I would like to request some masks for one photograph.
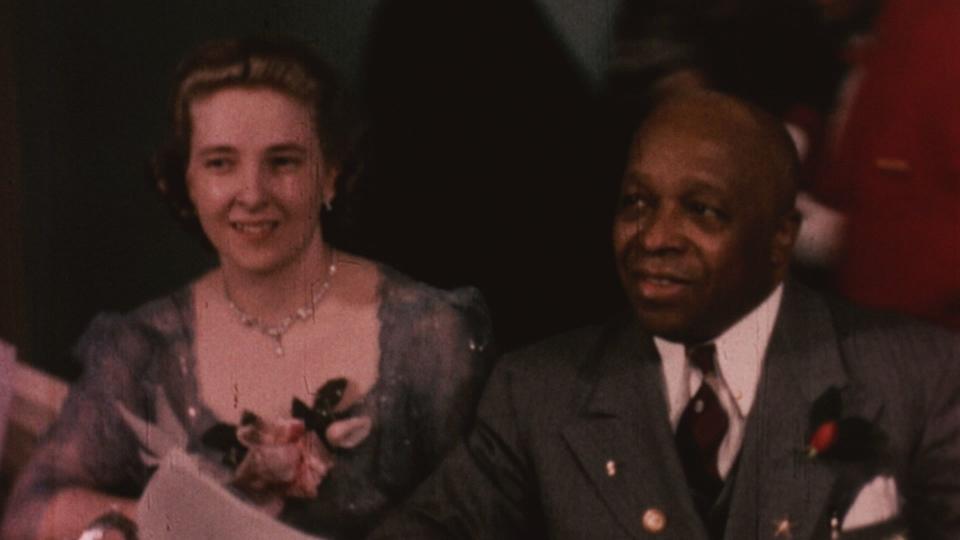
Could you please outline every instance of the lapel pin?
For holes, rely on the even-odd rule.
[[[658,508],[648,508],[644,513],[642,517],[642,524],[644,529],[648,532],[656,534],[662,532],[666,526],[666,517],[662,510]]]
[[[774,538],[793,539],[793,531],[794,525],[789,518],[783,518],[774,522],[775,527],[774,532]]]
[[[705,407],[705,402],[701,399],[699,399],[695,401],[694,405],[694,409],[697,414],[698,414],[702,413]]]
[[[613,460],[608,460],[605,465],[606,472],[609,477],[615,476],[617,472],[616,462]]]

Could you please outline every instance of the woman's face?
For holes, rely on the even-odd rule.
[[[282,269],[301,260],[308,246],[320,240],[319,211],[324,199],[332,199],[336,169],[325,162],[309,107],[283,93],[268,89],[227,88],[193,101],[190,107],[192,129],[189,160],[186,174],[189,193],[205,233],[219,254],[222,266],[262,274]]]

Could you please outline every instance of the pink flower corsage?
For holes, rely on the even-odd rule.
[[[313,498],[317,496],[319,486],[335,464],[335,455],[338,451],[352,449],[364,441],[371,431],[372,422],[368,416],[349,416],[334,409],[342,399],[346,383],[344,379],[336,379],[324,385],[316,394],[313,407],[308,407],[297,399],[292,400],[292,417],[269,421],[249,412],[244,413],[240,426],[221,423],[214,426],[203,435],[201,442],[224,453],[223,462],[234,470],[232,483],[254,497],[263,508],[280,509],[284,498]]]
[[[239,441],[248,451],[234,472],[233,483],[244,490],[256,492],[271,491],[284,497],[305,498],[317,497],[317,488],[334,464],[333,455],[323,444],[315,432],[306,430],[303,421],[298,419],[282,419],[272,422],[257,418],[252,422],[238,427],[236,434]]]

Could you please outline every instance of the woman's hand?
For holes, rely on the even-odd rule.
[[[94,520],[83,532],[80,536],[78,540],[139,540],[137,524],[129,517],[117,510],[111,510]]]
[[[78,488],[67,488],[59,491],[49,502],[36,536],[40,539],[48,539],[79,538],[83,531],[97,518],[112,511],[118,512],[135,523],[138,503],[136,499],[119,498],[88,489]]]

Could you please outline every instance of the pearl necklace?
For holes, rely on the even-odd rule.
[[[278,358],[284,356],[285,351],[282,342],[283,337],[295,323],[306,320],[314,315],[316,306],[325,296],[330,288],[332,279],[337,270],[336,251],[331,251],[331,261],[324,278],[318,289],[313,293],[309,302],[281,320],[276,325],[270,326],[261,319],[246,312],[234,302],[224,280],[224,293],[229,306],[241,324],[246,327],[254,329],[274,340],[276,345],[274,350]]]

